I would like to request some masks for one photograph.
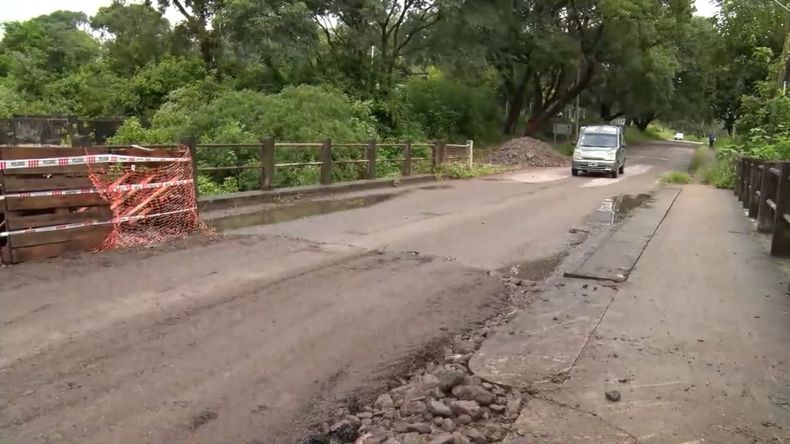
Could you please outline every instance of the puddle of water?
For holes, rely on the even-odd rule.
[[[621,195],[610,198],[604,199],[601,204],[595,212],[588,216],[587,222],[593,224],[613,225],[621,221],[625,218],[633,211],[648,202],[653,197],[649,194],[640,194],[636,195]]]
[[[542,281],[551,275],[561,264],[567,255],[566,251],[558,254],[535,260],[514,263],[499,270],[502,274],[531,281]]]
[[[367,207],[393,198],[400,193],[392,193],[388,194],[378,194],[354,198],[305,202],[300,204],[269,208],[261,211],[218,218],[207,222],[209,226],[220,232],[226,232],[252,226],[280,223],[312,216]]]

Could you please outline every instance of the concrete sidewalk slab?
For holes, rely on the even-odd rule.
[[[571,282],[548,298],[538,299],[529,310],[522,312],[507,324],[501,327],[485,342],[469,362],[470,369],[477,375],[486,380],[508,386],[523,387],[532,385],[545,386],[564,377],[578,358],[588,340],[590,335],[615,297],[616,290],[593,283],[577,281]]]
[[[521,313],[486,342],[470,361],[470,368],[478,375],[488,380],[510,386],[540,385],[544,387],[562,380],[580,355],[592,332],[600,321],[615,297],[616,289],[599,282],[591,282],[584,280],[568,280],[565,286],[536,301],[529,310]],[[661,189],[651,201],[615,229],[612,235],[572,274],[598,280],[617,281],[626,277],[636,263],[643,250],[679,194],[681,189]]]
[[[573,418],[583,413],[610,426],[607,430],[624,431],[634,443],[713,443],[790,442],[790,321],[790,297],[784,293],[786,277],[778,261],[770,257],[762,240],[752,233],[751,224],[729,192],[701,186],[687,186],[647,247],[629,281],[624,283],[570,372],[570,378],[556,390],[539,394],[552,404],[555,416]],[[621,442],[615,433],[603,438],[582,433],[588,427],[585,422],[542,419],[536,410],[542,407],[533,403],[522,412],[507,442],[594,443]],[[609,402],[604,395],[607,390],[619,390],[621,401]]]
[[[649,242],[680,193],[681,189],[673,188],[666,188],[661,190],[629,219],[615,230],[609,239],[604,242],[595,252],[572,271],[565,273],[566,277],[621,282],[626,280]]]

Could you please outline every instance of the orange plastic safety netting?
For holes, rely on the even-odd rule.
[[[199,219],[190,153],[185,150],[183,156],[175,157],[170,161],[164,161],[160,158],[154,162],[118,163],[103,169],[91,170],[89,178],[102,197],[109,203],[112,216],[112,230],[103,244],[103,249],[149,245],[184,237],[196,231],[210,231]]]

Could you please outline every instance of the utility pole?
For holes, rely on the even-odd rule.
[[[576,97],[575,125],[575,134],[577,138],[579,137],[580,127],[580,98],[581,92]],[[577,78],[576,80],[578,86],[581,76],[581,62],[577,68]]]

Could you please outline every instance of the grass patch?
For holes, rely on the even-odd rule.
[[[667,183],[676,184],[689,184],[695,181],[694,180],[691,175],[685,172],[677,171],[670,171],[661,176],[661,182],[667,184]]]
[[[690,163],[689,168],[689,173],[693,175],[705,166],[712,160],[712,156],[708,147],[706,146],[700,146],[695,152]]]
[[[707,172],[706,183],[710,184],[718,188],[725,189],[732,189],[734,186],[736,178],[734,163],[733,151],[728,149],[719,151],[710,165]]]
[[[490,175],[498,174],[507,171],[509,168],[500,165],[482,164],[475,164],[471,167],[464,163],[452,163],[442,165],[436,173],[438,178],[461,179],[467,179]]]

